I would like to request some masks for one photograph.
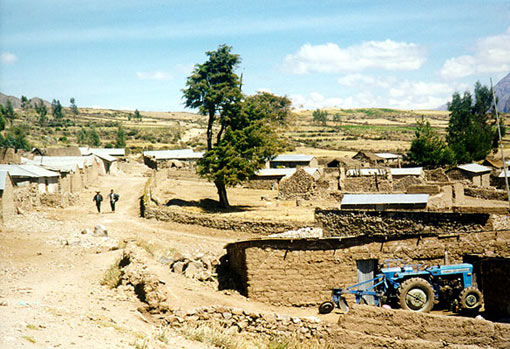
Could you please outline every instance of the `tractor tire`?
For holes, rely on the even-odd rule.
[[[434,292],[431,284],[422,278],[410,278],[401,284],[398,290],[400,307],[403,309],[410,310],[416,312],[430,312],[434,304]]]
[[[473,312],[477,312],[482,307],[484,303],[483,296],[481,292],[478,288],[474,287],[467,287],[461,291],[459,296],[460,306],[462,311]]]
[[[327,314],[331,312],[334,308],[335,307],[333,302],[329,301],[327,301],[320,304],[319,309],[319,313],[322,314]]]

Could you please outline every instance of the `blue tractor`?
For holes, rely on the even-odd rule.
[[[473,268],[472,264],[439,265],[427,267],[419,265],[406,265],[394,267],[389,267],[389,261],[386,261],[387,267],[381,269],[380,273],[374,278],[346,288],[333,288],[332,293],[332,300],[324,302],[319,306],[319,313],[324,314],[331,312],[336,306],[346,312],[348,308],[344,295],[353,294],[357,304],[367,304],[370,297],[376,306],[381,306],[385,304],[391,304],[400,308],[418,312],[429,312],[435,304],[439,303],[454,311],[476,313],[483,305],[483,296],[479,289],[473,284]]]

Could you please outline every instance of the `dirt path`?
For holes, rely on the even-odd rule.
[[[106,270],[121,254],[121,250],[111,250],[104,246],[113,246],[124,240],[141,240],[162,245],[183,253],[206,252],[221,255],[225,244],[243,237],[231,232],[220,232],[201,227],[177,225],[139,218],[139,201],[146,178],[132,175],[101,177],[97,185],[82,192],[78,204],[65,209],[47,209],[19,215],[2,229],[0,236],[0,348],[36,347],[87,348],[134,346],[156,332],[154,323],[142,316],[137,310],[141,304],[134,294],[128,295],[108,289],[100,284]],[[161,265],[160,270],[169,289],[169,304],[177,310],[213,304],[230,305],[257,311],[282,311],[296,316],[317,315],[313,310],[272,307],[248,300],[240,295],[221,292],[201,283],[170,272]],[[98,214],[92,199],[95,191],[100,190],[105,198],[111,187],[121,195],[116,212],[111,214],[108,202],[103,202],[103,213]],[[166,334],[167,346],[173,348],[205,348],[204,344],[187,340],[174,333]],[[108,231],[108,237],[82,236],[81,231],[86,228],[93,230],[98,223],[104,225]]]

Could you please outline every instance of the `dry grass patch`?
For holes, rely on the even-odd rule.
[[[118,258],[106,271],[104,276],[100,283],[101,285],[109,287],[111,289],[115,288],[120,284],[121,280],[122,273],[120,263],[121,265],[121,258]]]

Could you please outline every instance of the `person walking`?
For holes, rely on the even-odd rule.
[[[115,193],[113,189],[111,189],[109,196],[110,203],[112,212],[115,212],[115,205],[116,203],[119,199],[119,195]]]
[[[101,211],[101,203],[103,200],[103,198],[101,194],[100,195],[100,191],[96,191],[96,195],[93,197],[93,201],[95,201],[98,213],[102,212]]]

